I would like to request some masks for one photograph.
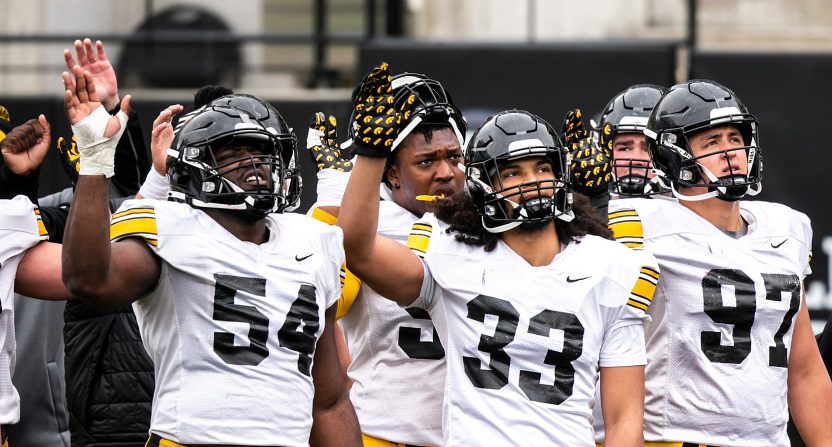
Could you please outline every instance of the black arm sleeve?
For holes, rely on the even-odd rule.
[[[62,243],[65,228],[68,216],[69,207],[60,207],[51,206],[47,207],[41,207],[40,209],[42,220],[49,235],[49,242]]]
[[[135,196],[144,181],[151,164],[150,158],[138,115],[134,110],[131,114],[127,123],[127,127],[116,147],[115,164],[115,174],[112,180],[111,192],[116,196]]]

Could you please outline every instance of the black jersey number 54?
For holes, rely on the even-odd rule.
[[[237,365],[257,365],[270,354],[267,343],[269,332],[269,318],[254,306],[234,302],[238,292],[244,292],[253,296],[266,297],[266,279],[243,277],[224,274],[214,274],[216,282],[214,297],[213,319],[217,321],[243,322],[249,324],[249,346],[239,346],[234,344],[235,335],[228,332],[214,331],[213,350],[226,363]],[[277,333],[279,345],[298,352],[298,369],[300,373],[310,377],[312,358],[316,341],[316,333],[320,326],[317,301],[315,299],[315,287],[310,284],[301,284],[297,299],[293,302],[282,326]]]

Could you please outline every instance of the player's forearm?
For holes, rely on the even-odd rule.
[[[643,436],[643,422],[642,417],[632,417],[630,418],[623,418],[615,423],[611,424],[605,421],[605,447],[640,447],[644,445]]]
[[[110,181],[103,176],[93,175],[81,175],[78,181],[68,217],[63,243],[62,261],[64,282],[69,290],[76,296],[93,299],[97,297],[108,276],[111,250],[109,235],[110,214],[108,194]]]
[[[313,410],[313,424],[310,439],[310,447],[360,447],[362,443],[359,424],[353,407],[346,393],[332,406],[325,409],[317,408]]]
[[[832,384],[824,368],[813,368],[812,373],[802,374],[799,383],[793,383],[791,370],[789,384],[788,399],[791,415],[800,434],[807,446],[832,446]]]
[[[385,163],[385,159],[360,156],[357,160],[346,189],[338,217],[338,225],[344,230],[344,245],[348,266],[358,277],[362,277],[366,265],[370,259],[374,247],[378,223],[379,203],[379,186]]]

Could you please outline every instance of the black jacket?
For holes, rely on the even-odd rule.
[[[130,306],[113,310],[102,309],[80,301],[67,302],[64,317],[65,322],[64,331],[66,386],[67,403],[70,416],[71,446],[76,447],[143,447],[148,436],[154,381],[154,367],[142,344],[135,316]]]

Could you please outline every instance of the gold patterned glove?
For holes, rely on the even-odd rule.
[[[568,147],[571,157],[570,168],[574,190],[589,197],[594,197],[608,194],[608,190],[611,179],[611,152],[602,147],[592,144],[590,137],[585,137],[573,143]]]
[[[581,110],[577,108],[568,112],[565,118],[562,130],[562,141],[567,148],[571,148],[572,144],[588,137],[589,135],[583,123]]]
[[[376,157],[386,157],[391,153],[393,144],[401,129],[409,119],[416,99],[416,94],[410,96],[397,107],[394,104],[388,64],[382,63],[367,74],[362,82],[353,94],[354,118],[352,125],[355,136],[354,141],[357,155]]]
[[[307,148],[316,166],[317,172],[326,169],[333,169],[342,172],[348,172],[352,170],[353,165],[342,153],[340,148],[337,144],[336,118],[331,115],[327,116],[321,112],[317,112],[313,117],[309,125],[307,140]]]

